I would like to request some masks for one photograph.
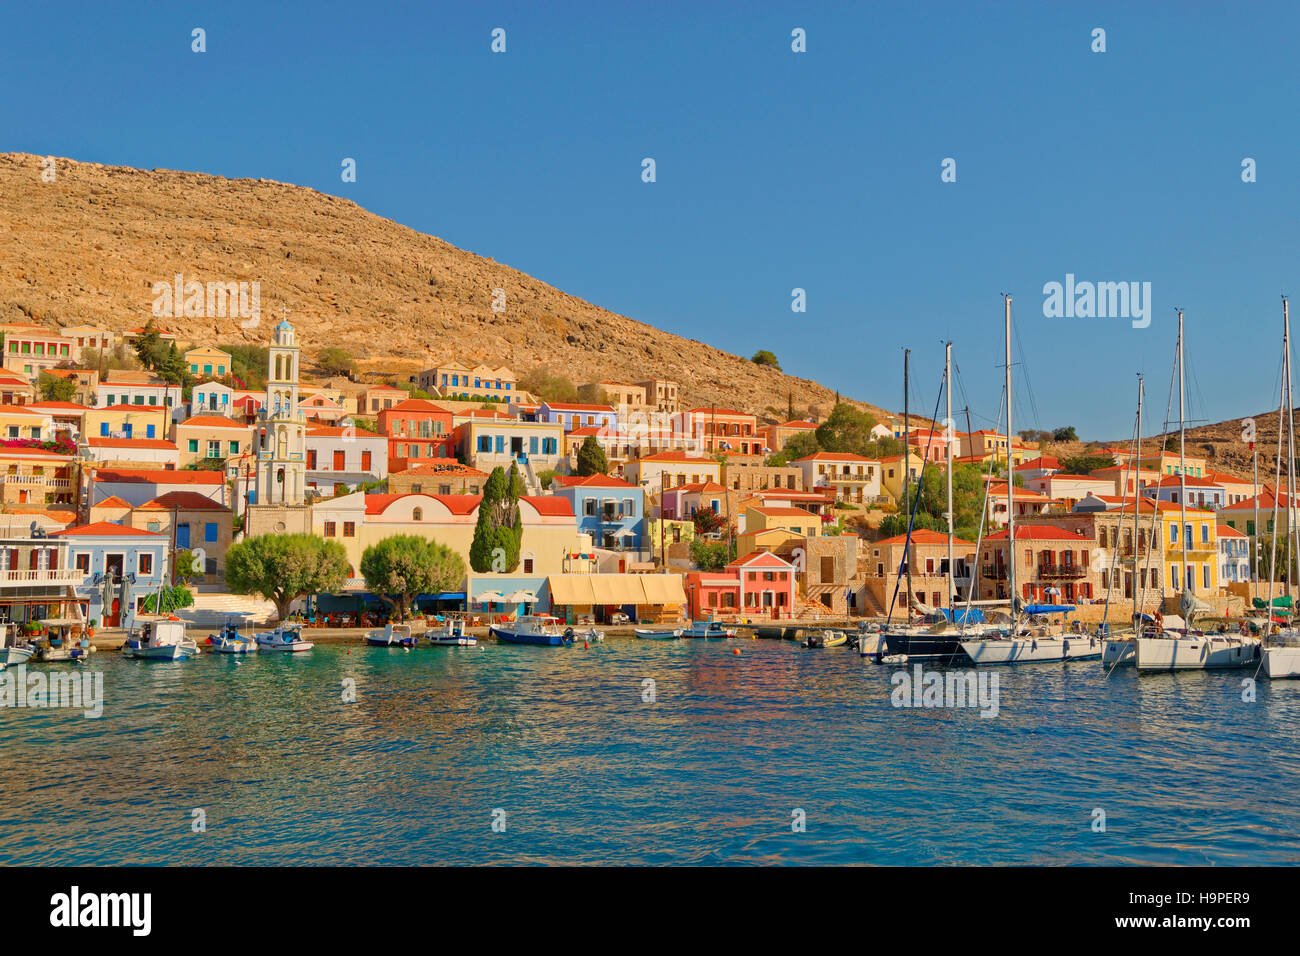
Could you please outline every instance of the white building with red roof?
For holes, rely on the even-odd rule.
[[[837,500],[859,504],[873,503],[880,497],[882,484],[881,462],[851,453],[823,451],[791,462],[803,470],[803,487],[808,490],[833,493]]]

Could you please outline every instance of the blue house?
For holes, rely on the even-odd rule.
[[[609,405],[548,402],[544,402],[537,408],[536,421],[561,425],[566,432],[585,427],[592,427],[614,431],[618,430],[618,412]]]
[[[144,599],[168,582],[169,537],[163,534],[102,521],[54,532],[50,537],[67,542],[69,565],[77,571],[77,581],[73,586],[87,620],[98,627],[131,627]]]
[[[619,555],[619,564],[643,560],[649,547],[642,489],[621,479],[604,475],[593,475],[588,477],[556,476],[552,484],[553,493],[568,500],[578,521],[578,531],[590,535],[595,548],[615,552]]]

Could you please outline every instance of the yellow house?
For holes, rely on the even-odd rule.
[[[790,507],[771,507],[749,506],[745,512],[745,528],[747,533],[780,528],[800,537],[814,537],[820,534],[822,523],[820,517],[800,508]]]
[[[366,548],[394,534],[412,534],[426,537],[451,548],[461,556],[467,572],[471,569],[469,557],[481,495],[367,494],[359,492],[325,500],[312,506],[312,533],[341,544],[347,553],[353,577],[359,576],[360,560]],[[565,573],[565,555],[591,550],[591,537],[578,531],[577,520],[567,499],[559,496],[521,497],[519,503],[523,532],[517,575],[533,577]]]
[[[183,469],[196,462],[204,459],[223,460],[248,454],[251,450],[254,427],[240,424],[232,419],[218,415],[197,415],[177,424],[175,441],[179,452],[178,467]]]
[[[1158,502],[1162,517],[1163,548],[1165,559],[1165,584],[1175,592],[1188,588],[1194,593],[1204,596],[1216,594],[1219,586],[1218,569],[1217,517],[1214,511],[1189,508],[1182,514],[1178,505],[1167,502]],[[1179,524],[1183,523],[1183,534],[1179,534]]]
[[[120,404],[97,408],[88,408],[84,415],[83,436],[90,437],[164,439],[168,438],[168,407],[161,405],[143,405]]]
[[[0,439],[8,440],[23,439],[49,440],[54,438],[53,420],[50,414],[24,406],[12,405],[0,405]]]
[[[923,459],[913,451],[909,450],[904,461],[904,454],[883,458],[880,463],[881,473],[881,486],[895,503],[900,503],[903,499],[903,486],[904,474],[913,482],[918,481],[924,464]]]
[[[624,476],[631,484],[640,484],[648,493],[657,493],[663,487],[671,488],[679,485],[709,482],[720,483],[722,464],[716,459],[693,456],[680,452],[666,451],[640,458],[627,463],[624,467]]]
[[[200,346],[188,350],[183,353],[184,361],[188,365],[190,374],[199,378],[214,379],[223,378],[231,373],[232,361],[230,354],[214,347],[208,346]]]

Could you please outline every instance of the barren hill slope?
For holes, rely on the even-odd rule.
[[[246,331],[232,318],[169,318],[162,323],[191,342],[264,342],[285,306],[309,357],[328,345],[348,349],[368,368],[403,377],[445,359],[508,365],[520,374],[542,364],[578,383],[601,380],[638,381],[660,376],[680,382],[687,405],[719,404],[784,421],[790,392],[798,414],[813,406],[829,414],[835,394],[815,382],[786,375],[701,343],[666,333],[567,294],[525,274],[368,212],[348,200],[277,182],[56,160],[57,179],[43,183],[40,156],[0,153],[0,322],[31,321],[55,327],[93,323],[119,331],[142,325],[151,315],[154,282],[170,282],[176,273],[204,282],[260,282],[262,326]],[[493,289],[505,290],[505,312],[492,311]]]

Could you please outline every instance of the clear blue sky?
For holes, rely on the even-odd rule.
[[[1300,293],[1296,213],[1300,190],[1300,126],[1292,45],[1300,15],[1296,4],[1091,3],[343,3],[5,4],[0,16],[1,148],[108,163],[277,179],[344,196],[375,212],[517,268],[609,309],[746,356],[763,347],[775,351],[787,370],[884,406],[901,408],[901,349],[913,348],[915,407],[934,403],[945,340],[951,337],[976,428],[993,418],[1001,386],[1001,291],[1012,292],[1026,373],[1018,378],[1017,428],[1075,424],[1083,437],[1122,438],[1131,431],[1135,372],[1148,373],[1151,417],[1162,418],[1175,336],[1175,305],[1187,310],[1190,417],[1222,419],[1275,406],[1281,292]],[[1083,280],[1152,282],[1153,322],[1143,330],[1122,319],[1045,319],[1042,286],[1069,273]],[[790,312],[792,288],[807,289],[807,314]],[[358,160],[358,182],[340,181],[342,158]],[[191,28],[206,29],[207,53],[191,53]],[[656,159],[658,182],[641,182],[642,157]],[[494,27],[507,30],[507,53],[489,51]],[[940,182],[940,161],[957,160],[957,182]],[[1242,158],[1256,159],[1258,182],[1241,182]],[[793,28],[807,30],[807,53],[790,51]],[[1106,29],[1106,53],[1091,52],[1093,28]]]

